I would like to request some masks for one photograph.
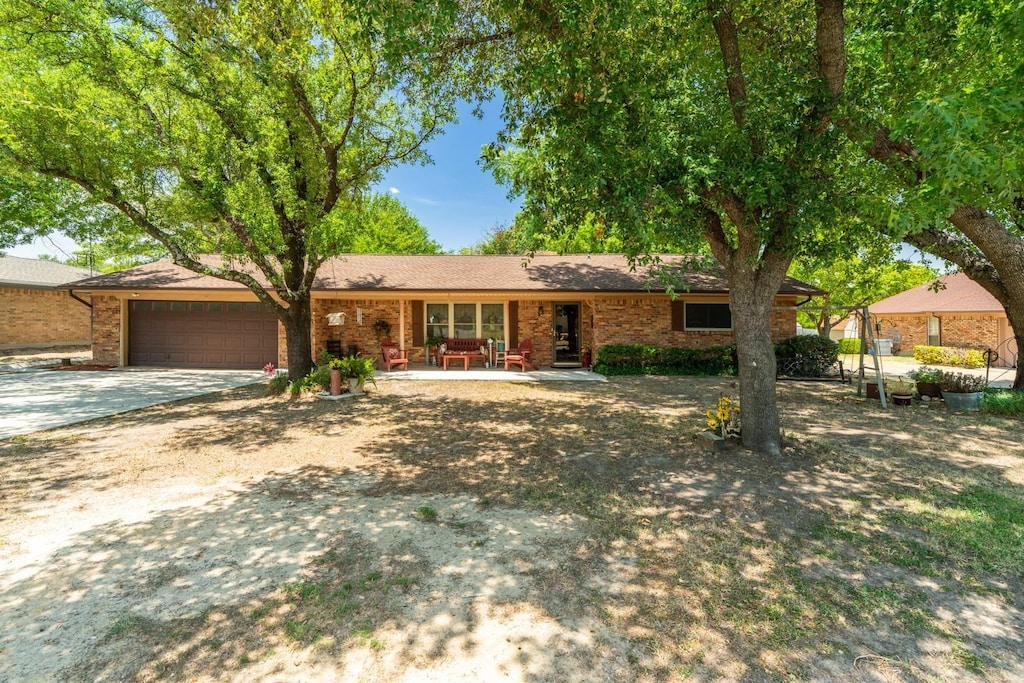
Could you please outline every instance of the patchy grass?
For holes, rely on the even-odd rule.
[[[168,482],[199,487],[226,507],[199,502],[139,530],[126,522],[99,523],[95,547],[114,554],[105,567],[139,566],[125,592],[186,591],[190,574],[173,562],[146,561],[145,550],[185,537],[184,547],[210,552],[245,529],[251,535],[222,579],[224,597],[206,610],[158,621],[125,614],[103,628],[109,637],[63,674],[72,679],[257,678],[283,670],[312,679],[324,672],[368,680],[399,680],[471,660],[476,667],[525,661],[537,675],[511,668],[500,675],[541,680],[862,680],[1011,681],[1024,666],[1018,638],[1024,622],[1024,423],[995,414],[952,415],[936,404],[887,411],[838,385],[778,385],[788,444],[783,458],[769,459],[733,446],[720,454],[703,453],[694,443],[711,398],[734,389],[729,378],[624,378],[595,386],[386,383],[358,405],[263,397],[258,387],[121,416],[96,425],[0,442],[0,481],[5,517],[0,534],[14,546],[24,542],[35,520],[106,505],[121,492],[144,490],[158,496]],[[278,553],[297,568],[264,589],[231,599],[236,572],[271,549],[269,529],[290,542]],[[452,553],[440,562],[388,535],[403,527]],[[55,586],[89,584],[101,571],[52,578]],[[509,549],[525,529],[544,531],[533,546]],[[339,535],[332,523],[358,515],[364,522]],[[14,596],[41,594],[40,585],[13,585]],[[558,631],[551,641],[523,642],[547,628]],[[127,528],[138,543],[116,543]],[[578,531],[557,536],[564,524]]]

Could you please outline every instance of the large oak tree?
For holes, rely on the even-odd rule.
[[[615,227],[629,251],[645,252],[650,234],[675,232],[679,244],[695,233],[703,236],[728,276],[738,352],[745,446],[771,454],[780,453],[779,415],[775,395],[775,365],[770,322],[776,294],[794,257],[829,248],[829,228],[847,193],[843,164],[849,160],[849,143],[833,124],[843,96],[846,76],[845,12],[843,0],[777,3],[774,7],[741,1],[541,2],[510,10],[508,22],[518,27],[514,60],[503,84],[512,128],[503,143],[532,150],[543,163],[517,179],[527,193],[526,207],[572,224],[591,211]]]
[[[867,156],[890,172],[883,187],[888,204],[891,234],[952,263],[992,294],[1002,304],[1015,333],[1018,351],[1024,351],[1024,59],[1024,11],[1020,3],[984,0],[965,4],[954,0],[916,0],[874,5],[863,30],[858,33],[853,49],[864,57],[864,67],[854,75],[855,87],[875,94],[843,124],[861,143]],[[1018,361],[1014,387],[1024,390],[1024,365]],[[1009,348],[996,349],[1005,356]]]
[[[194,2],[187,0],[0,0],[0,155],[8,187],[28,207],[43,206],[53,194],[53,181],[74,185],[89,202],[103,202],[167,248],[175,262],[194,271],[242,283],[275,310],[286,331],[289,375],[296,378],[310,369],[310,289],[320,263],[344,248],[367,188],[392,164],[424,160],[420,145],[453,119],[456,98],[479,94],[461,86],[470,67],[445,58],[443,42],[451,29],[472,36],[474,24],[452,6],[446,13],[428,7],[347,0]],[[222,254],[220,263],[199,259],[204,252]]]

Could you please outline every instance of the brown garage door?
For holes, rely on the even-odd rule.
[[[153,301],[138,300],[129,302],[129,365],[207,368],[260,369],[268,362],[277,362],[278,329],[276,317],[260,303]]]

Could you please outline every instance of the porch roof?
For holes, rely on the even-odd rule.
[[[531,258],[517,255],[381,255],[347,254],[327,260],[320,268],[313,287],[314,292],[472,292],[661,292],[670,284],[679,292],[728,293],[728,283],[720,266],[713,261],[706,264],[696,257],[681,255],[661,255],[654,264],[631,266],[627,258],[617,254],[561,255],[539,254]],[[206,290],[245,289],[241,284],[194,273],[167,259],[123,271],[89,278],[72,284],[78,290]],[[778,293],[805,296],[823,294],[821,290],[788,277]],[[214,265],[219,257],[206,255],[202,261]],[[261,273],[256,279],[267,284]],[[246,271],[256,274],[251,265]]]

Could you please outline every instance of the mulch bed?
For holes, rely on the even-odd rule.
[[[114,366],[110,365],[90,364],[73,364],[69,365],[63,365],[53,366],[45,369],[63,371],[94,371],[111,370]]]

